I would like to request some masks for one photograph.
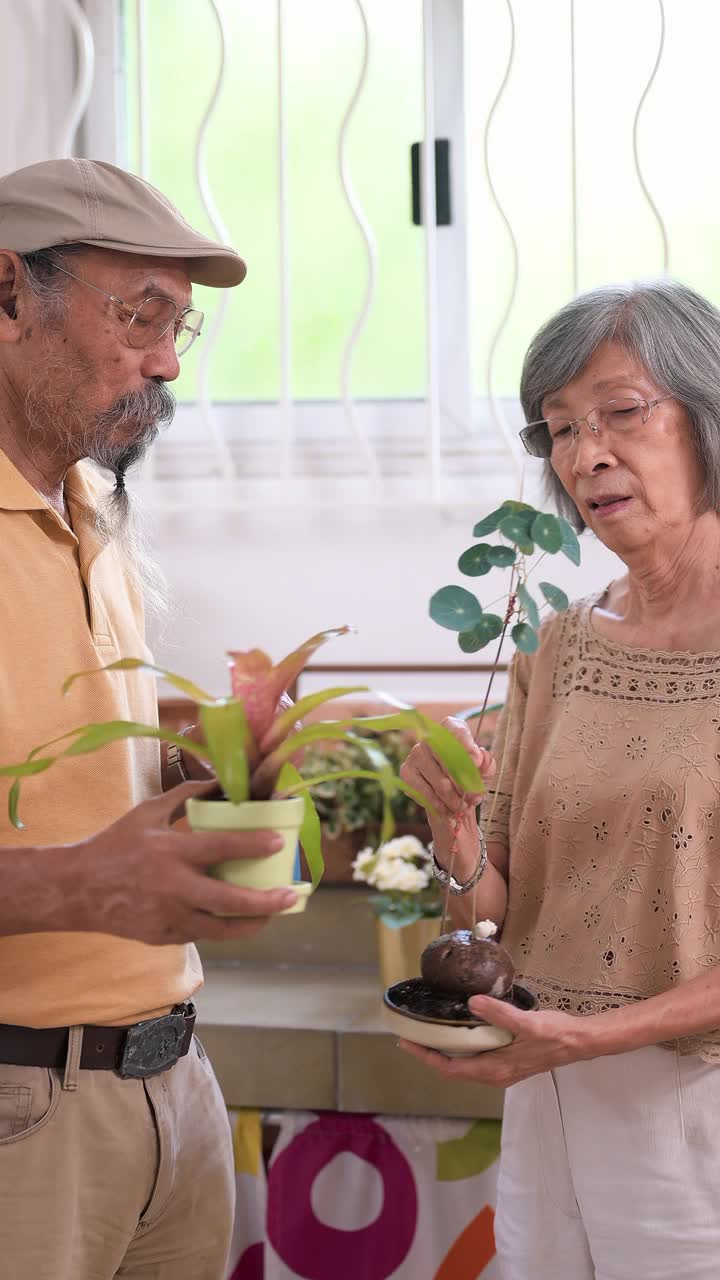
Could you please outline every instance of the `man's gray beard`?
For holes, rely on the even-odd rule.
[[[148,552],[138,511],[127,490],[125,480],[127,472],[140,463],[164,426],[171,424],[175,411],[175,398],[162,380],[148,380],[142,390],[126,394],[82,427],[87,411],[79,395],[84,379],[54,395],[54,385],[61,389],[68,372],[54,384],[51,370],[46,366],[41,387],[30,388],[25,405],[29,442],[34,451],[50,444],[71,460],[83,457],[114,477],[116,486],[98,505],[93,514],[96,528],[103,538],[116,543],[149,609],[161,618],[168,616],[169,594],[164,577]],[[119,432],[124,436],[121,442],[113,442]]]

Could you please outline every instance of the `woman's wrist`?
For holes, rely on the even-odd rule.
[[[455,823],[447,821],[441,823],[436,820],[430,822],[433,850],[436,863],[444,871],[452,874],[455,879],[460,882],[467,881],[474,873],[481,855],[479,831],[475,813],[471,812],[463,818],[460,826],[456,833]],[[453,854],[453,843],[456,849]]]

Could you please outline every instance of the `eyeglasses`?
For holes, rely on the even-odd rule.
[[[647,422],[654,407],[658,404],[674,397],[664,396],[652,400],[636,397],[621,397],[612,399],[595,406],[585,416],[570,420],[565,417],[553,417],[528,424],[518,433],[526,449],[531,455],[547,459],[556,459],[568,453],[579,436],[583,422],[595,436],[606,433],[618,437],[631,434],[634,429]]]
[[[189,306],[180,310],[172,300],[166,297],[147,297],[136,307],[132,307],[119,297],[104,290],[65,268],[54,259],[47,257],[56,269],[110,299],[122,314],[128,317],[126,336],[129,347],[137,349],[148,348],[161,340],[169,330],[173,329],[176,355],[183,356],[201,332],[205,313]]]

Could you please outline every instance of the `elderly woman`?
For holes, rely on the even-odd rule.
[[[540,1012],[524,1013],[484,996],[471,999],[472,1011],[515,1035],[509,1047],[454,1061],[415,1046],[402,1045],[445,1077],[507,1087],[496,1225],[497,1246],[505,1280],[717,1280],[720,1269],[720,312],[691,290],[672,281],[597,290],[566,305],[535,337],[524,363],[521,394],[527,423],[521,435],[529,451],[544,458],[559,508],[581,529],[586,526],[625,563],[624,576],[544,624],[537,654],[515,658],[510,695],[491,758],[472,748],[490,786],[487,868],[476,888],[476,914],[496,920],[522,980],[538,992]],[[447,871],[459,797],[426,746],[416,746],[404,773],[440,811],[431,816],[437,863]],[[473,894],[462,894],[479,861],[473,796],[466,796],[452,875],[456,923],[470,924]],[[450,722],[458,736],[470,743],[466,727]]]

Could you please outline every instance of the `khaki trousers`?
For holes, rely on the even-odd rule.
[[[72,1029],[66,1071],[0,1064],[0,1277],[10,1280],[224,1280],[234,1211],[234,1176],[231,1134],[226,1109],[210,1064],[198,1040],[171,1070],[145,1080],[123,1079],[110,1070],[78,1070],[83,1029]]]

